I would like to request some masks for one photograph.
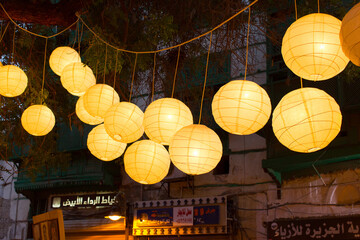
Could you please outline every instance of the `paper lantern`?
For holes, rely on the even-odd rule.
[[[281,143],[292,151],[308,153],[316,151],[325,147],[336,137],[340,130],[342,121],[342,117],[339,106],[333,98],[324,91],[314,88],[302,88],[293,91],[285,95],[276,107],[273,113],[272,124],[275,135],[280,142]]]
[[[124,155],[124,166],[126,172],[133,180],[142,184],[154,184],[160,182],[168,173],[170,165],[170,159],[169,154],[165,148],[165,147],[158,143],[156,143],[150,140],[142,140],[132,144],[126,151]]]
[[[53,128],[55,124],[55,117],[52,111],[47,106],[41,105],[33,105],[29,107],[23,112],[23,113],[21,117],[21,122],[24,129],[30,134],[36,136],[43,136],[49,133]]]
[[[96,84],[96,79],[94,75],[92,70],[86,65],[80,62],[75,62],[77,63],[71,63],[66,66],[63,70],[60,79],[63,86],[67,91],[73,95],[77,96],[81,96],[84,95],[88,88]]]
[[[144,114],[139,107],[132,103],[126,102],[119,102],[110,107],[105,116],[104,121],[105,128],[110,137],[117,141],[128,143],[133,142],[139,139],[143,135],[144,131],[143,122]]]
[[[190,110],[185,104],[178,100],[173,98],[163,98],[155,101],[150,104],[145,111],[144,116],[144,122],[145,132],[148,137],[152,140],[158,143],[165,145],[169,145],[170,140],[177,131],[183,127],[193,124],[193,118],[192,114]]]
[[[342,50],[339,36],[341,24],[341,21],[331,15],[320,13],[315,13],[304,16],[293,23],[287,30],[283,38],[281,51],[284,60],[288,68],[295,74],[305,79],[317,81],[324,80],[331,78],[343,71],[349,61]]]
[[[243,80],[236,80],[228,83],[221,87],[214,96],[212,103],[212,114],[217,124],[226,131],[233,134],[244,135],[255,133],[267,123],[271,113],[271,104],[269,96],[264,89],[254,82]]]
[[[27,86],[28,80],[27,76],[26,75],[23,70],[22,71],[19,67],[12,65],[6,65],[1,67],[0,68],[0,94],[6,97],[15,97],[21,95],[25,90]]]
[[[68,64],[76,62],[81,62],[81,60],[80,56],[77,51],[72,48],[65,46],[61,46],[63,47],[57,47],[51,54],[49,59],[49,63],[50,67],[54,72],[55,73],[60,76],[63,70]]]
[[[88,89],[86,93],[83,95],[84,99],[84,106],[87,112],[91,115],[95,117],[97,117],[104,118],[107,111],[112,105],[119,102],[120,100],[118,93],[110,86],[105,84],[96,84]]]
[[[124,152],[127,145],[126,143],[122,143],[114,140],[106,133],[105,129],[104,124],[102,124],[97,126],[91,130],[88,136],[87,143],[88,149],[90,150],[91,154],[98,158],[99,159],[105,161],[111,161],[121,156]]]
[[[360,20],[359,22],[360,14],[360,3],[358,3],[344,16],[341,27],[340,32],[340,40],[344,54],[352,61],[355,65],[360,66]]]
[[[175,134],[170,142],[169,149],[171,160],[178,169],[190,175],[198,175],[207,173],[215,168],[221,159],[223,149],[221,141],[217,134],[212,130],[204,125],[196,124],[192,124],[181,129]]]
[[[104,120],[103,118],[99,117],[94,117],[89,114],[85,109],[84,107],[83,96],[81,96],[78,100],[76,104],[76,108],[75,110],[76,114],[81,121],[87,124],[92,125],[96,125],[101,124]]]

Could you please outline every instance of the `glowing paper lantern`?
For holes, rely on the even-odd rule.
[[[273,113],[272,124],[275,135],[280,142],[281,143],[292,151],[308,153],[316,151],[325,147],[336,137],[340,130],[342,121],[342,117],[339,106],[333,98],[325,92],[315,88],[302,88],[293,91],[285,95],[276,107]]]
[[[168,173],[170,165],[170,159],[169,154],[165,148],[165,147],[160,144],[154,142],[150,140],[142,140],[132,144],[126,151],[124,155],[124,165],[126,173],[135,181],[144,184],[154,184],[160,182]]]
[[[66,46],[61,46],[63,47],[57,47],[51,54],[49,59],[49,63],[50,67],[54,72],[55,73],[60,76],[63,70],[68,64],[76,62],[81,62],[81,59],[79,54],[75,50],[71,48]]]
[[[103,122],[104,120],[103,118],[99,117],[94,117],[89,114],[85,109],[84,107],[83,96],[81,96],[78,100],[76,104],[76,111],[75,109],[76,114],[81,121],[90,125],[97,125]]]
[[[271,104],[269,96],[264,89],[254,82],[243,80],[236,80],[228,83],[221,87],[214,96],[212,103],[212,113],[217,124],[226,131],[233,134],[244,135],[255,133],[267,123],[271,113]]]
[[[97,126],[91,130],[88,136],[87,143],[88,148],[93,155],[99,159],[105,161],[111,161],[121,156],[125,150],[127,143],[123,143],[113,140],[106,132],[103,124]]]
[[[105,84],[96,84],[88,89],[86,93],[83,95],[84,99],[84,106],[87,112],[91,115],[95,117],[97,117],[104,118],[105,114],[110,107],[114,104],[119,102],[120,100],[118,93],[110,86]]]
[[[69,92],[73,95],[77,96],[81,96],[84,95],[88,88],[96,84],[96,79],[94,75],[92,70],[86,65],[80,62],[75,62],[77,63],[71,63],[66,66],[63,70],[60,79],[63,86]]]
[[[53,113],[47,106],[41,105],[33,105],[29,107],[23,112],[23,113],[21,117],[21,122],[24,129],[30,134],[36,136],[43,136],[49,133],[53,128],[55,124],[55,117]]]
[[[110,137],[117,141],[128,143],[133,142],[139,139],[143,135],[144,131],[143,122],[144,114],[139,107],[132,103],[126,102],[119,102],[110,107],[105,116],[104,121],[105,128]]]
[[[0,67],[0,94],[6,97],[15,97],[21,95],[25,90],[27,86],[28,80],[27,76],[26,75],[23,70],[22,71],[19,67],[12,65],[8,65]]]
[[[214,131],[204,125],[196,124],[192,124],[181,129],[175,134],[170,142],[169,151],[171,160],[178,169],[190,175],[198,175],[207,173],[215,168],[221,159],[223,147],[220,139]]]
[[[341,24],[341,21],[331,15],[320,13],[315,13],[304,16],[293,23],[287,30],[283,38],[281,51],[284,60],[288,68],[297,75],[305,79],[317,81],[324,80],[331,78],[343,71],[349,61],[342,50],[339,36]]]
[[[152,140],[158,143],[165,145],[169,145],[169,141],[176,132],[183,127],[193,124],[193,118],[192,114],[190,110],[185,104],[178,100],[173,98],[163,98],[155,101],[150,104],[145,111],[144,116],[144,122],[145,132],[148,137]]]
[[[360,24],[359,20],[360,16],[360,3],[358,3],[344,16],[341,27],[340,32],[340,38],[342,49],[344,53],[355,65],[360,66]]]

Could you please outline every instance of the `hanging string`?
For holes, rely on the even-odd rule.
[[[301,88],[303,88],[303,80],[301,76],[300,78]]]
[[[45,48],[44,53],[44,57],[43,72],[42,86],[41,91],[41,96],[40,103],[42,106],[43,100],[44,86],[45,78],[46,62],[46,56],[47,50],[48,38],[46,38]]]
[[[135,74],[137,60],[138,54],[136,54],[135,59],[134,68],[133,66],[132,80],[131,84],[130,93],[129,102],[131,102],[131,98],[132,94],[133,85]]]
[[[154,53],[154,60],[153,71],[152,86],[152,93],[151,102],[153,102],[154,95],[155,91],[155,75],[156,59],[156,53]]]
[[[244,74],[244,80],[246,80],[247,72],[248,58],[249,38],[250,24],[251,8],[249,8],[248,22],[247,33],[247,38],[246,53],[245,71]]]
[[[83,33],[83,25],[81,25],[81,35],[80,33],[78,40],[79,38],[78,43],[78,52],[80,56],[81,54],[80,55],[81,51],[81,44]]]
[[[173,98],[174,95],[175,85],[177,74],[179,59],[181,46],[179,46],[178,51],[178,53],[176,65],[174,76],[173,83],[171,98]]]
[[[11,22],[8,22],[3,32],[2,33],[0,40],[1,43],[2,41],[2,40],[5,34],[10,23]]]
[[[117,70],[118,58],[118,52],[120,51],[116,51],[115,66],[114,80],[113,84],[113,88],[115,89],[116,79]]]
[[[318,8],[318,13],[320,13],[320,5],[319,0],[317,0]]]
[[[77,37],[78,39],[79,26],[79,22],[77,22],[77,26],[74,34],[74,41],[72,47],[73,49],[76,43]]]
[[[203,103],[205,92],[207,77],[208,67],[210,51],[211,47],[212,37],[212,31],[210,34],[210,39],[208,51],[207,56],[206,66],[205,73],[204,84],[202,94],[200,110],[199,119],[198,125],[199,124],[201,123],[202,111]]]
[[[96,64],[95,77],[97,81],[98,71],[98,67],[99,61],[98,59]]]
[[[106,81],[105,80],[106,71],[107,57],[107,46],[106,44],[105,55],[105,59],[104,68],[103,81],[104,85]]]
[[[298,18],[297,8],[297,4],[296,0],[294,0],[295,10],[295,15],[296,21]]]
[[[14,64],[14,60],[15,50],[15,41],[16,27],[14,27],[13,41],[12,52],[12,64]]]

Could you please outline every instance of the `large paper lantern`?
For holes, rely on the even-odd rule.
[[[275,135],[280,142],[281,143],[292,151],[308,153],[316,151],[325,147],[336,137],[340,130],[342,121],[342,117],[339,106],[333,98],[324,91],[314,88],[302,88],[293,91],[285,95],[276,107],[273,113],[272,124]]]
[[[244,135],[255,133],[267,123],[271,113],[271,104],[269,96],[264,89],[254,82],[243,80],[236,80],[228,83],[221,87],[214,96],[212,103],[212,113],[217,124],[226,131],[233,134]]]
[[[105,128],[107,132],[114,140],[123,142],[128,143],[133,142],[139,139],[143,135],[144,131],[143,122],[144,114],[139,107],[132,103],[126,102],[119,102],[110,107],[105,116],[104,121]]]
[[[340,32],[340,38],[342,49],[344,53],[355,65],[360,66],[360,20],[359,22],[360,14],[360,3],[358,3],[344,16],[341,27]]]
[[[55,124],[55,117],[53,113],[47,106],[41,105],[33,105],[29,107],[23,112],[23,113],[21,117],[21,122],[24,129],[30,134],[36,136],[43,136],[49,133],[53,128]]]
[[[88,88],[96,84],[96,79],[94,75],[92,70],[86,65],[80,62],[74,62],[76,63],[71,63],[66,66],[63,70],[60,79],[63,86],[67,91],[73,95],[77,96],[81,96],[84,95]]]
[[[0,67],[0,94],[6,97],[15,97],[21,95],[25,90],[27,86],[28,80],[27,76],[26,75],[23,70],[16,66],[12,65],[7,65]]]
[[[175,134],[170,142],[169,149],[171,160],[178,169],[190,175],[196,175],[208,173],[215,168],[221,159],[223,149],[221,141],[217,134],[212,130],[204,125],[196,124],[192,124],[181,129]]]
[[[135,181],[144,184],[154,184],[160,182],[168,173],[170,165],[170,159],[169,154],[163,145],[154,142],[150,140],[142,140],[132,144],[126,151],[124,155],[124,165],[126,173]]]
[[[104,118],[107,111],[112,105],[119,102],[120,100],[118,93],[110,86],[105,84],[96,84],[88,89],[86,93],[83,95],[84,99],[84,106],[87,112],[91,115],[95,117],[97,117]]]
[[[176,132],[183,127],[193,124],[193,118],[192,114],[190,110],[185,104],[178,100],[173,98],[163,98],[155,101],[150,104],[145,111],[144,116],[144,122],[145,132],[148,137],[152,140],[158,143],[165,145],[169,145],[169,141]]]
[[[78,100],[76,104],[76,108],[75,110],[76,114],[81,121],[87,124],[92,125],[97,125],[103,122],[104,120],[103,118],[99,117],[94,117],[89,114],[85,109],[83,100],[83,96],[81,96]]]
[[[126,143],[123,143],[113,140],[106,132],[103,124],[97,126],[91,130],[88,136],[87,143],[88,148],[92,154],[93,155],[99,159],[105,161],[111,161],[121,156],[124,152],[127,145]]]
[[[315,13],[304,16],[293,23],[287,30],[283,38],[281,51],[284,60],[288,68],[297,75],[305,79],[317,81],[324,80],[331,78],[343,71],[349,61],[342,50],[339,36],[341,24],[340,20],[330,15],[321,13]]]
[[[61,46],[63,47],[57,47],[51,54],[49,59],[49,63],[50,67],[54,72],[55,73],[60,76],[63,70],[68,64],[76,62],[81,62],[81,60],[80,56],[77,51],[72,48],[65,46]]]

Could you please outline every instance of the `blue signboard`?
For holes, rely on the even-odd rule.
[[[193,220],[194,225],[204,225],[215,224],[219,224],[219,207],[218,205],[215,205],[211,206],[194,206],[194,222]]]
[[[137,219],[140,221],[136,224],[140,227],[161,226],[172,226],[173,222],[173,208],[158,208],[156,209],[138,209],[137,212]]]

